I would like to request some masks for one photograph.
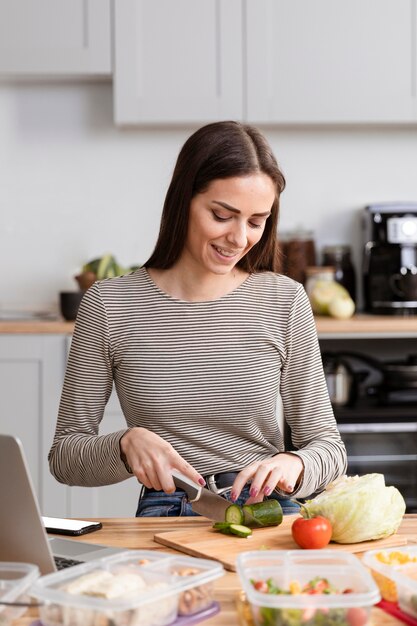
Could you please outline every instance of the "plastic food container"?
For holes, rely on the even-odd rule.
[[[409,614],[417,618],[417,545],[412,546],[405,546],[395,547],[383,550],[372,550],[365,552],[362,558],[364,564],[369,567],[373,576],[379,587],[383,599],[392,602],[398,602],[400,609]]]
[[[29,588],[39,575],[38,567],[32,564],[22,563],[0,562],[0,626],[6,626],[16,619],[26,611],[26,607],[10,607],[1,604],[1,601],[8,602],[30,602],[30,597],[26,594]]]
[[[371,607],[380,600],[379,591],[371,575],[354,555],[330,550],[293,550],[291,551],[256,551],[243,553],[237,557],[237,571],[252,611],[254,622],[256,626],[353,626],[365,626],[369,620]],[[319,579],[327,579],[331,586],[337,589],[340,593],[302,593],[303,588],[310,583]],[[288,593],[266,593],[258,583],[256,590],[254,583],[267,580],[269,589],[279,588]]]
[[[43,626],[164,626],[172,623],[180,615],[194,615],[213,604],[213,581],[224,574],[222,565],[213,561],[145,551],[128,551],[51,574],[39,579],[30,592],[43,603],[39,610]]]

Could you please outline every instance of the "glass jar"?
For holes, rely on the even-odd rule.
[[[283,273],[293,279],[305,285],[307,267],[316,265],[316,256],[315,245],[312,231],[308,230],[297,229],[297,230],[282,234],[282,240],[283,262]]]
[[[353,301],[356,302],[356,282],[355,271],[351,259],[351,248],[347,245],[333,245],[323,247],[323,257],[322,262],[324,267],[330,265],[334,267],[334,280],[346,288]]]
[[[310,297],[315,285],[319,281],[333,282],[335,279],[335,271],[334,267],[330,266],[311,266],[306,269],[306,274],[305,289],[310,299]]]

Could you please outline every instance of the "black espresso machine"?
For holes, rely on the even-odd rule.
[[[365,208],[363,218],[364,247],[363,258],[363,280],[365,308],[367,312],[378,314],[417,315],[417,203],[400,203],[391,203],[371,204]]]

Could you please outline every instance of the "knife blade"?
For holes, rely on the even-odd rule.
[[[214,521],[225,521],[225,513],[227,509],[231,504],[228,500],[199,485],[177,470],[173,469],[172,474],[176,487],[184,490],[191,505],[193,511]]]

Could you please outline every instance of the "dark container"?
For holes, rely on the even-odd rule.
[[[305,285],[306,277],[306,271],[307,267],[316,266],[316,256],[315,245],[312,231],[307,231],[298,230],[290,233],[283,234],[282,241],[283,263],[283,273],[293,279]]]
[[[335,280],[340,284],[346,288],[353,301],[356,303],[356,280],[355,271],[351,259],[351,250],[349,245],[334,245],[332,246],[325,246],[323,249],[323,257],[322,264],[325,266],[333,266],[335,271]]]
[[[66,292],[60,292],[60,309],[61,313],[65,320],[70,321],[74,321],[76,318],[79,306],[81,302],[84,292],[82,291],[70,291]]]

